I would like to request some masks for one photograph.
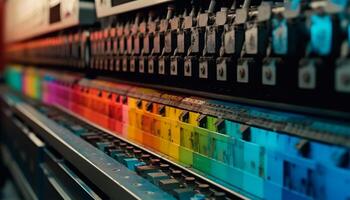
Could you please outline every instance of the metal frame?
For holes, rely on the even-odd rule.
[[[159,157],[169,163],[170,163],[175,166],[180,168],[180,169],[189,173],[204,180],[213,185],[237,197],[237,199],[250,199],[246,197],[225,187],[226,183],[220,182],[221,185],[205,177],[203,173],[199,171],[193,169],[182,165],[178,162],[170,158],[170,157],[155,150],[151,151],[146,147],[140,144],[135,143],[127,140],[124,138],[112,133],[112,132],[98,125],[91,121],[85,119],[60,106],[54,106],[66,113],[86,123],[113,136],[117,138],[133,145],[152,155]],[[247,197],[250,194],[246,194]]]
[[[142,178],[135,173],[91,145],[81,139],[68,130],[59,126],[41,114],[32,107],[25,103],[16,103],[13,108],[13,111],[18,114],[33,131],[41,137],[75,167],[111,199],[174,199],[174,198],[146,180]]]
[[[99,18],[105,17],[109,16],[123,13],[139,9],[156,5],[164,3],[174,1],[172,0],[136,0],[126,3],[115,6],[112,6],[111,0],[107,0],[105,1],[95,1],[97,16]]]
[[[19,189],[23,195],[23,197],[27,200],[38,200],[38,198],[32,189],[30,185],[24,176],[18,165],[13,159],[11,155],[9,150],[4,146],[2,146],[1,151],[3,158],[4,161],[11,173],[13,177],[15,182],[18,186]]]

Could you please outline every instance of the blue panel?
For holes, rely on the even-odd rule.
[[[295,192],[288,189],[284,188],[282,194],[282,199],[291,200],[311,200],[312,198],[306,196]]]
[[[243,187],[245,191],[247,191],[252,194],[258,197],[263,198],[264,198],[264,181],[263,179],[249,173],[244,173],[243,176]]]
[[[243,169],[244,165],[244,141],[240,140],[234,140],[233,153],[232,152],[233,158],[233,166],[239,168],[239,169]]]
[[[242,141],[244,144],[244,171],[248,172],[256,176],[263,176],[264,160],[265,158],[264,149],[263,149],[259,146],[255,144],[243,141]]]
[[[334,167],[327,167],[323,165],[318,165],[317,168],[316,173],[317,175],[315,179],[315,198],[332,199],[342,200],[349,199],[350,197],[350,172],[347,170]]]
[[[332,25],[332,21],[330,16],[326,15],[321,15],[315,14],[311,16],[311,26],[310,30],[311,38],[311,45],[313,52],[323,56],[324,55],[329,55],[331,51],[332,45],[332,30],[333,32]]]
[[[266,179],[280,186],[283,186],[284,174],[283,161],[280,156],[273,151],[267,151],[266,170]]]
[[[282,187],[269,181],[265,181],[264,184],[264,189],[265,191],[264,198],[270,200],[280,200],[282,199],[282,195],[283,189]]]

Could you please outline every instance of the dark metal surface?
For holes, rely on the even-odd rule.
[[[297,113],[308,114],[314,116],[343,120],[350,121],[350,113],[341,111],[322,108],[310,107],[292,104],[262,100],[248,98],[222,94],[215,93],[202,91],[170,86],[164,85],[141,83],[134,81],[129,81],[116,78],[110,78],[103,76],[99,76],[98,79],[105,80],[111,82],[123,83],[137,86],[157,89],[165,91],[175,92],[196,96],[208,98],[213,99],[222,100],[240,104],[261,107],[284,111],[288,111],[293,113]]]
[[[57,106],[57,108],[74,117],[90,125],[95,127],[100,130],[128,143],[139,148],[146,152],[159,158],[166,161],[167,163],[171,163],[171,164],[192,175],[206,181],[207,182],[217,187],[230,194],[237,199],[247,199],[248,194],[245,194],[246,196],[240,194],[229,189],[225,187],[227,184],[218,180],[215,180],[218,182],[215,182],[206,177],[207,175],[201,172],[190,167],[184,166],[177,161],[164,154],[161,153],[156,150],[150,150],[146,147],[141,144],[136,143],[129,141],[128,141],[124,138],[120,137],[112,132],[102,127],[91,121],[85,119],[81,117],[62,107]]]
[[[38,198],[30,186],[30,185],[24,176],[16,162],[13,159],[9,151],[6,147],[2,147],[1,152],[2,152],[3,160],[6,161],[6,165],[7,165],[12,175],[17,186],[19,186],[19,189],[23,196],[26,200],[37,200]]]
[[[169,195],[128,169],[105,154],[79,138],[66,129],[59,126],[38,112],[30,106],[24,103],[16,103],[14,109],[33,130],[36,133],[59,152],[67,160],[75,167],[79,169],[82,173],[100,189],[107,194],[109,198],[114,199],[173,199],[173,197]]]

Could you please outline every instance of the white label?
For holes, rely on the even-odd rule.
[[[113,44],[114,42],[113,47],[113,53],[116,54],[118,53],[118,44],[117,39],[114,39]]]
[[[223,59],[217,63],[217,76],[216,74],[217,80],[222,81],[226,81],[227,79],[227,64],[225,60]]]
[[[216,13],[215,24],[218,25],[224,25],[226,23],[227,19],[227,12],[225,11],[220,11]]]
[[[178,73],[177,59],[172,59],[170,69],[170,74],[173,75],[177,75]]]
[[[165,62],[164,57],[160,58],[159,61],[158,74],[160,74],[164,75],[165,73]]]
[[[340,66],[336,68],[335,77],[335,87],[336,91],[350,93],[350,60],[345,60]]]
[[[299,88],[304,89],[315,89],[316,87],[316,69],[313,62],[309,62],[306,66],[299,68],[298,79],[298,84]]]
[[[196,52],[195,53],[199,52],[199,34],[198,29],[192,29],[191,38],[191,44],[192,52]]]
[[[206,32],[207,36],[207,40],[206,45],[208,54],[209,53],[216,53],[216,32],[214,28],[215,27],[209,26],[211,27],[207,27],[207,31]]]
[[[134,44],[134,52],[135,54],[139,54],[140,52],[140,48],[139,43],[140,45],[140,39],[138,35],[135,35]]]
[[[224,37],[224,45],[225,53],[228,54],[234,54],[235,52],[235,31],[233,30],[228,30],[230,31],[225,32]]]
[[[124,53],[125,47],[125,39],[123,36],[120,40],[119,45],[120,49],[119,50],[120,53]]]
[[[262,72],[262,84],[265,85],[272,85],[270,86],[276,85],[276,69],[275,60],[272,60],[267,63],[268,64],[263,65]]]
[[[154,53],[160,53],[160,37],[159,33],[157,34],[155,34],[154,39],[154,49],[153,47]]]
[[[150,52],[149,44],[150,44],[149,40],[149,36],[147,35],[148,36],[144,37],[144,46],[143,47],[144,53],[149,54],[147,53],[151,53]]]
[[[177,36],[177,49],[178,53],[185,53],[185,49],[184,42],[185,38],[184,37],[184,32],[182,31],[183,32],[179,32]]]
[[[165,48],[164,48],[166,53],[171,53],[172,47],[172,35],[171,31],[167,31],[165,34]]]
[[[249,81],[249,72],[248,61],[244,61],[243,63],[239,64],[238,63],[237,70],[237,82],[242,83],[248,83]]]
[[[114,69],[114,63],[113,59],[110,59],[109,63],[109,67],[110,71],[113,71]]]
[[[123,61],[123,63],[122,69],[125,73],[127,70],[127,58],[124,58]]]
[[[190,59],[186,59],[184,63],[184,76],[191,77],[192,75],[192,66],[191,61]]]
[[[140,58],[139,63],[139,71],[140,73],[144,73],[144,59],[142,58]]]
[[[199,15],[198,21],[198,25],[201,27],[207,26],[208,24],[208,17],[209,19],[208,13],[203,13]]]
[[[208,78],[208,62],[206,60],[202,60],[201,62],[200,60],[199,67],[199,78]]]
[[[116,71],[120,71],[121,70],[120,67],[120,61],[121,60],[117,59],[115,64],[116,68]]]
[[[135,59],[134,58],[130,60],[130,72],[135,72]]]
[[[153,59],[149,59],[148,68],[148,72],[149,74],[153,74],[154,72],[154,60]]]
[[[256,26],[254,26],[252,27],[247,29],[245,33],[245,47],[246,53],[251,54],[257,54],[258,50],[258,30]]]

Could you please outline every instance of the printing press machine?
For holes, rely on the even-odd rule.
[[[350,194],[350,72],[349,55],[350,41],[349,6],[346,0],[290,0],[286,1],[238,0],[115,0],[77,1],[13,0],[6,2],[5,49],[6,66],[3,73],[5,83],[0,86],[1,161],[9,171],[23,198],[28,199],[232,199],[350,199]]]

